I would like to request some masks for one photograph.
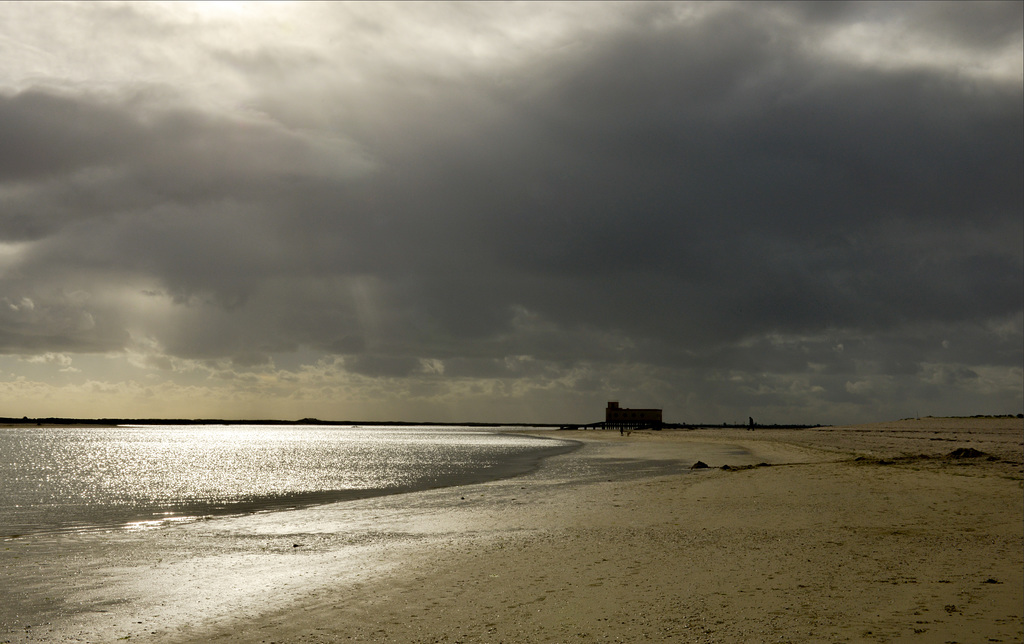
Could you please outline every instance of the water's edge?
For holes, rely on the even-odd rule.
[[[242,500],[224,503],[194,502],[176,503],[173,509],[157,506],[141,506],[131,512],[126,511],[105,520],[94,517],[87,521],[66,522],[60,525],[0,525],[0,542],[29,537],[56,537],[69,534],[109,533],[113,531],[128,531],[149,530],[199,521],[308,508],[322,505],[496,481],[523,476],[536,470],[545,459],[577,450],[582,446],[581,442],[570,439],[496,431],[495,435],[550,441],[553,445],[522,454],[508,455],[496,466],[455,474],[447,473],[420,479],[413,484],[400,486],[338,489],[268,495],[254,495]]]

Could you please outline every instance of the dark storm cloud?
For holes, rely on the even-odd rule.
[[[406,124],[414,158],[389,158],[402,180],[379,190],[392,198],[383,209],[414,234],[396,237],[394,261],[430,268],[412,289],[423,295],[422,309],[441,308],[431,317],[455,334],[495,332],[512,314],[507,304],[518,303],[570,328],[592,324],[673,343],[731,340],[768,331],[802,332],[824,326],[886,328],[909,320],[1004,315],[1019,311],[1020,252],[1004,240],[1019,238],[1021,120],[1020,87],[988,86],[930,70],[884,71],[812,60],[795,45],[796,34],[767,32],[754,16],[725,16],[692,32],[681,28],[652,35],[642,30],[614,34],[588,47],[585,55],[552,61],[543,72],[511,86],[490,88],[496,113],[476,131],[470,122],[457,138],[433,139],[434,122]],[[452,266],[474,266],[471,276],[456,279],[444,273]],[[975,238],[975,248],[961,247],[964,237]]]
[[[707,6],[685,19],[678,5],[629,5],[617,23],[497,66],[411,66],[408,59],[360,50],[361,74],[344,74],[330,53],[257,46],[213,56],[255,88],[250,112],[229,118],[180,98],[170,107],[141,95],[117,97],[31,89],[0,94],[0,242],[34,242],[0,281],[11,304],[28,298],[40,305],[31,335],[24,319],[0,318],[4,350],[115,346],[135,313],[111,299],[80,305],[105,331],[85,333],[53,298],[58,285],[88,292],[91,284],[141,284],[177,303],[173,315],[147,328],[172,355],[200,358],[236,357],[237,364],[265,364],[267,354],[304,348],[347,355],[347,370],[387,378],[423,372],[422,358],[444,360],[448,377],[526,377],[588,365],[644,364],[696,374],[719,370],[812,375],[838,400],[866,395],[839,390],[849,374],[919,375],[925,363],[1020,365],[1019,329],[1001,337],[989,329],[997,321],[1019,327],[1021,312],[1024,117],[1021,82],[929,64],[874,65],[821,47],[827,36],[855,21],[895,29],[944,53],[1001,50],[1021,42],[1020,3],[933,5],[796,4]],[[954,387],[971,369],[938,378]],[[366,23],[360,37],[385,28]]]
[[[342,140],[315,140],[254,118],[249,120],[217,118],[193,111],[133,110],[130,104],[107,104],[93,97],[68,97],[33,90],[0,98],[0,186],[4,187],[5,210],[0,215],[0,233],[7,242],[53,236],[90,218],[97,218],[88,246],[106,241],[120,251],[129,250],[131,239],[143,242],[142,254],[150,256],[159,249],[144,247],[148,233],[161,238],[170,253],[179,253],[191,243],[202,243],[219,228],[227,229],[216,251],[231,253],[238,244],[228,244],[228,235],[244,241],[253,230],[239,227],[252,221],[276,234],[281,222],[264,222],[252,206],[272,200],[298,201],[304,189],[300,182],[317,182],[326,173],[336,182],[363,171],[366,164],[354,147]],[[198,260],[214,252],[200,249]],[[112,265],[135,264],[114,259]],[[204,271],[214,280],[219,271]]]

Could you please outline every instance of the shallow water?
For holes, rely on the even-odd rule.
[[[0,642],[131,641],[168,642],[201,641],[188,630],[224,620],[255,618],[324,589],[369,582],[420,558],[429,560],[436,549],[458,547],[461,539],[521,530],[519,510],[542,513],[556,494],[574,496],[587,485],[687,472],[697,458],[713,464],[752,464],[756,456],[732,445],[695,443],[667,451],[661,446],[589,440],[585,432],[550,432],[552,439],[511,436],[513,446],[528,445],[530,457],[509,457],[530,468],[524,475],[457,487],[379,496],[335,504],[313,504],[294,511],[268,511],[184,522],[154,530],[110,529],[31,534],[18,538],[0,538],[0,576],[8,584],[0,586]],[[535,448],[559,455],[537,462]]]
[[[321,503],[492,480],[523,473],[545,456],[572,448],[570,442],[460,427],[375,427],[170,425],[164,426],[72,427],[0,427],[0,537],[85,531],[115,528],[140,529],[206,517],[302,507]]]

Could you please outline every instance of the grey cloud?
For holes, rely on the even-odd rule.
[[[278,189],[288,193],[299,178],[314,180],[326,176],[338,181],[372,171],[373,163],[355,145],[341,137],[315,137],[261,120],[257,114],[247,119],[212,116],[196,110],[165,109],[132,100],[114,101],[34,90],[0,97],[0,185],[8,194],[0,231],[7,239],[38,238],[84,216],[106,216],[138,212],[168,204],[192,205],[229,200],[244,202],[265,199]],[[42,204],[42,217],[36,214]]]
[[[963,3],[944,2],[921,4],[911,15],[911,26],[918,27],[967,46],[985,49],[1003,47],[1021,42],[1021,26],[1024,22],[1024,6],[1016,2],[993,2]]]
[[[35,298],[21,297],[16,303],[5,297],[0,299],[0,353],[42,353],[54,351],[87,352],[101,352],[122,349],[128,336],[120,325],[121,318],[117,311],[98,303],[90,301],[88,294],[79,291],[69,293],[59,290]]]
[[[0,166],[0,182],[50,177],[69,172],[114,158],[121,157],[132,147],[139,133],[134,120],[89,102],[60,97],[44,92],[30,91],[0,98]]]
[[[351,357],[345,361],[345,368],[354,373],[377,377],[402,377],[410,375],[420,369],[420,361],[414,357],[404,356],[369,354],[362,354]]]

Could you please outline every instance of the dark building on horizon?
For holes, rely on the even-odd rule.
[[[605,426],[609,428],[630,429],[641,429],[646,428],[661,429],[662,423],[662,409],[640,409],[620,408],[618,402],[609,401],[606,410]]]

